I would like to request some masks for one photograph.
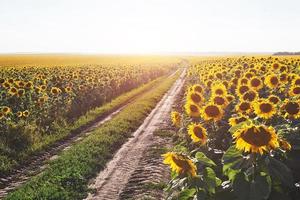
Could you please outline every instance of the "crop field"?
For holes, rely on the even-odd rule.
[[[14,167],[22,163],[29,155],[37,152],[68,135],[69,129],[74,129],[86,122],[87,113],[109,102],[113,99],[131,90],[154,80],[169,73],[175,69],[176,59],[137,57],[135,59],[129,57],[126,62],[124,57],[103,57],[91,56],[87,57],[81,56],[59,56],[28,56],[1,56],[0,61],[1,70],[0,75],[0,175],[9,173]],[[101,114],[94,111],[94,115]],[[124,63],[120,66],[120,62]]]
[[[299,199],[300,164],[299,159],[300,137],[299,133],[300,123],[300,57],[295,57],[282,56],[278,57],[268,56],[240,57],[221,57],[191,58],[191,66],[188,70],[185,94],[171,113],[171,117],[174,131],[173,136],[177,142],[163,155],[164,163],[170,167],[172,175],[167,185],[168,199],[214,199],[231,200],[235,199],[248,200],[258,200],[267,199],[274,200]]]

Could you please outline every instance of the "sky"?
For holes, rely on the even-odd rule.
[[[89,53],[112,54],[136,54],[206,52],[264,52],[287,51],[300,51],[300,0],[295,0],[0,0],[0,53]]]

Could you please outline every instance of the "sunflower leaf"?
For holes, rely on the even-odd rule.
[[[208,167],[207,166],[204,170],[203,175],[203,177],[206,189],[210,192],[209,193],[213,194],[215,193],[215,189],[217,185],[216,176],[216,175],[213,169],[212,169]]]
[[[197,161],[206,166],[215,166],[217,165],[202,152],[197,152],[195,156],[195,157],[197,160]]]
[[[180,192],[178,199],[183,200],[188,200],[192,198],[192,196],[193,198],[196,192],[196,189],[192,188],[190,189],[184,189],[184,190]]]
[[[293,176],[291,171],[285,164],[278,160],[274,158],[270,157],[269,158],[269,162],[268,166],[270,174],[272,178],[279,179],[282,183],[291,188],[294,187],[293,182]]]
[[[223,171],[225,175],[230,176],[230,178],[234,178],[235,174],[239,172],[242,164],[243,164],[244,160],[242,153],[235,148],[235,146],[232,146],[228,148],[228,149],[224,154],[222,158],[223,166]]]
[[[251,181],[248,180],[246,174],[242,172],[241,172],[236,175],[236,176],[233,182],[233,190],[235,194],[239,200],[259,200],[266,199],[269,197],[271,190],[271,181],[269,176],[264,176],[258,175]]]

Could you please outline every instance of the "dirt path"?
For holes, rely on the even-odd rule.
[[[112,160],[108,163],[106,168],[98,174],[96,178],[90,186],[92,188],[96,190],[96,194],[89,194],[87,200],[96,199],[123,199],[128,197],[128,194],[134,194],[134,184],[130,184],[130,182],[134,182],[134,174],[138,174],[140,169],[138,164],[144,163],[143,165],[151,170],[146,174],[156,173],[159,178],[161,176],[159,164],[156,160],[145,160],[147,150],[152,148],[158,144],[164,145],[164,141],[158,141],[156,137],[153,133],[159,128],[165,125],[170,116],[170,112],[173,104],[182,89],[185,79],[186,70],[185,70],[169,91],[165,95],[155,108],[145,120],[144,122],[134,134],[132,138],[122,146],[120,150],[115,154]],[[136,199],[136,197],[132,197],[132,199]]]
[[[23,184],[29,179],[33,176],[38,174],[44,170],[47,166],[49,161],[57,158],[60,152],[68,149],[75,143],[81,140],[92,132],[92,131],[111,119],[121,111],[128,105],[134,101],[142,94],[152,89],[155,86],[153,86],[135,95],[127,101],[122,104],[111,111],[103,114],[96,119],[82,127],[76,130],[72,133],[66,138],[53,144],[50,148],[45,151],[33,156],[21,166],[9,175],[4,176],[0,176],[0,199],[4,198],[8,193]],[[167,77],[176,75],[176,71],[172,73]]]

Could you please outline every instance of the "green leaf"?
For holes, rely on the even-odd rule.
[[[205,185],[206,188],[209,193],[213,194],[215,193],[215,189],[217,185],[216,179],[216,175],[213,169],[212,169],[208,167],[207,166],[204,170],[203,175],[203,177]]]
[[[242,172],[237,174],[233,182],[233,190],[239,200],[261,200],[266,199],[269,197],[271,190],[271,181],[269,176],[265,176],[257,175],[254,180],[250,181],[249,182],[245,174],[245,173]]]
[[[217,165],[202,152],[197,152],[195,156],[195,158],[196,158],[198,162],[202,163],[203,165],[210,166],[215,166]]]
[[[255,179],[251,182],[250,187],[250,196],[249,200],[259,200],[266,199],[269,197],[271,190],[271,184],[270,177],[266,176],[261,176],[259,175],[255,177]]]
[[[183,200],[188,200],[194,197],[195,193],[196,193],[196,189],[192,188],[190,189],[186,189],[180,192],[179,197],[178,195],[178,199]]]
[[[285,164],[278,160],[274,158],[270,157],[269,158],[269,162],[268,166],[270,174],[272,178],[279,179],[282,183],[291,188],[295,187],[294,186],[293,176],[291,171]]]
[[[235,148],[235,146],[231,146],[224,154],[222,158],[223,166],[223,170],[224,174],[228,176],[231,179],[239,172],[244,161],[244,159],[242,153]]]
[[[228,131],[233,134],[234,133],[239,129],[246,125],[250,125],[251,123],[251,121],[249,120],[242,122],[236,125],[231,127]]]
[[[233,190],[235,194],[238,198],[240,200],[247,200],[249,198],[250,188],[250,184],[247,179],[245,174],[242,172],[241,172],[236,175],[234,180],[233,181]]]

